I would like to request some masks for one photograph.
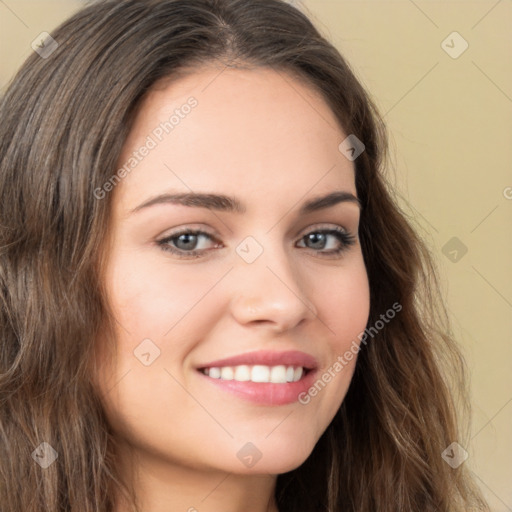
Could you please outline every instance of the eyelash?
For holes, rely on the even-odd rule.
[[[164,251],[169,252],[183,259],[188,258],[190,259],[199,257],[205,252],[209,249],[186,251],[173,248],[167,244],[183,235],[204,235],[210,239],[215,240],[214,236],[204,231],[192,229],[187,229],[182,231],[175,233],[156,242],[159,247]],[[333,228],[329,229],[319,229],[311,231],[299,239],[302,241],[309,235],[314,234],[325,234],[334,236],[343,244],[337,249],[324,252],[318,249],[319,254],[326,255],[321,257],[337,256],[355,244],[356,237],[341,228]],[[316,251],[314,248],[310,250]]]

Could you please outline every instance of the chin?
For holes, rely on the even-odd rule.
[[[230,471],[240,474],[279,474],[286,473],[295,469],[302,465],[312,452],[315,445],[314,442],[309,443],[302,439],[294,437],[285,438],[278,436],[276,432],[274,440],[271,435],[268,439],[253,443],[259,451],[252,446],[247,446],[246,452],[240,453],[241,464],[236,464],[236,467],[230,468]],[[243,461],[245,453],[250,454],[256,457],[260,457],[256,462],[251,464],[250,458],[245,468]]]
[[[287,473],[301,466],[308,457],[289,456],[288,458],[279,460],[269,460],[264,463],[262,458],[253,468],[242,468],[239,466],[236,468],[231,468],[230,472],[246,475],[277,475]]]

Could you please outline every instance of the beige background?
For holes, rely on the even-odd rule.
[[[464,448],[470,453],[466,463],[476,475],[495,512],[512,511],[512,235],[512,0],[468,1],[399,0],[395,1],[295,0],[294,4],[309,13],[318,27],[349,60],[361,80],[371,92],[385,117],[391,136],[392,155],[396,169],[396,183],[408,205],[403,205],[414,217],[438,259],[455,331],[464,345],[470,370],[474,412],[471,440]],[[76,0],[0,0],[0,87],[2,91],[17,68],[32,51],[30,44],[43,31],[49,32],[82,4]],[[464,42],[451,34],[457,31],[470,46],[457,58],[452,58],[443,48],[453,53],[462,50]]]

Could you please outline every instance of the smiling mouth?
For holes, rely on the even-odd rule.
[[[200,368],[199,371],[213,379],[226,380],[230,380],[242,382],[284,384],[293,382],[297,382],[303,378],[310,370],[302,366],[284,365],[266,366],[268,365],[238,365],[236,366],[212,367]]]

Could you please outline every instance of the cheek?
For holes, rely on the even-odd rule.
[[[300,403],[316,410],[317,423],[315,427],[317,435],[321,435],[336,413],[342,403],[350,384],[355,368],[360,345],[359,335],[365,330],[369,316],[370,300],[369,284],[365,267],[361,260],[360,264],[352,265],[348,271],[338,273],[322,291],[318,286],[318,292],[321,298],[317,302],[319,308],[318,315],[327,326],[330,334],[328,342],[328,358],[324,361],[325,366],[321,368],[313,385],[301,399]]]
[[[328,326],[332,335],[333,348],[344,351],[354,339],[358,341],[357,335],[365,329],[369,317],[370,299],[369,282],[364,264],[362,260],[345,272],[340,272],[336,279],[331,281],[321,292],[321,300],[320,309],[324,312],[325,322]]]
[[[190,279],[190,272],[177,266],[173,269],[163,258],[155,264],[148,263],[147,259],[142,252],[139,256],[133,255],[117,258],[112,266],[109,285],[111,291],[110,300],[118,322],[124,328],[123,337],[128,332],[132,334],[134,342],[139,338],[149,338],[157,340],[161,340],[190,313],[194,309],[211,286],[212,276],[204,275],[200,268],[194,271],[194,279]]]

